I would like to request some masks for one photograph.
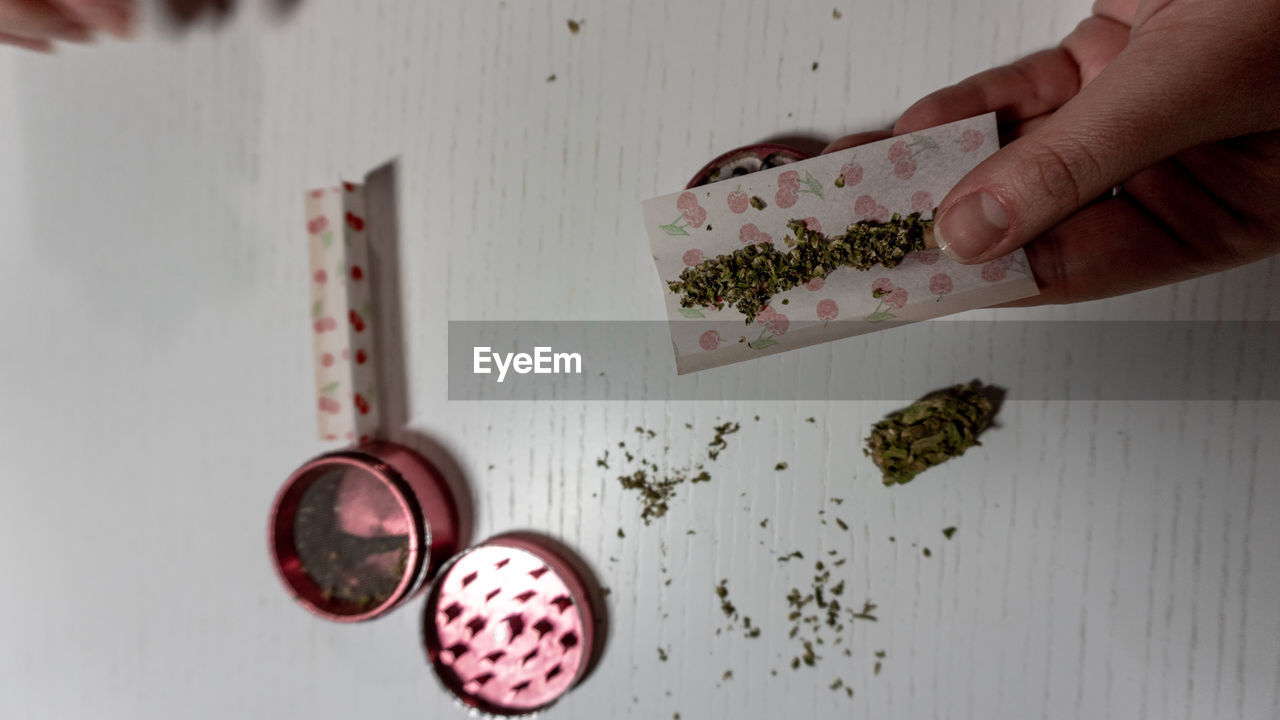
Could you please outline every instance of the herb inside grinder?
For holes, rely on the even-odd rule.
[[[904,216],[895,214],[885,223],[867,220],[849,225],[843,234],[830,236],[809,229],[803,221],[793,220],[788,225],[794,237],[785,238],[790,250],[782,252],[770,243],[748,245],[729,254],[720,255],[683,270],[678,280],[668,282],[668,290],[681,296],[681,307],[712,307],[719,310],[729,305],[741,312],[750,324],[774,296],[819,278],[824,278],[838,267],[845,266],[866,270],[876,265],[892,268],[900,264],[909,252],[926,249],[926,233],[933,225],[932,217],[924,220],[919,212]]]
[[[978,437],[991,423],[995,408],[980,382],[975,381],[930,393],[905,409],[893,413],[873,426],[864,451],[882,471],[884,485],[905,484],[921,472],[963,453],[968,448],[979,444]]]

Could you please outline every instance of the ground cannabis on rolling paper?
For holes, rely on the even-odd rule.
[[[803,221],[794,220],[787,224],[794,236],[785,239],[789,249],[785,253],[769,243],[750,244],[729,254],[716,256],[684,270],[678,280],[667,282],[670,291],[681,296],[681,307],[710,307],[719,310],[728,305],[740,310],[749,324],[769,302],[773,296],[827,275],[838,267],[845,266],[866,270],[876,265],[892,268],[900,264],[909,252],[924,249],[926,232],[933,224],[932,218],[923,220],[919,212],[904,216],[895,213],[886,223],[866,220],[850,225],[842,235],[827,236],[808,228]]]
[[[961,454],[968,448],[979,444],[978,437],[991,423],[995,407],[981,384],[976,382],[958,385],[931,393],[905,409],[893,413],[873,426],[864,451],[882,471],[884,485],[902,484],[908,482],[921,472]]]

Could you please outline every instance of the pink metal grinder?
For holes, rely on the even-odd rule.
[[[790,146],[776,143],[760,143],[731,150],[713,159],[698,171],[686,187],[687,189],[811,158],[809,154]]]
[[[275,567],[284,584],[304,607],[325,619],[342,622],[363,621],[384,615],[420,592],[430,577],[458,547],[458,520],[456,506],[437,470],[428,461],[407,448],[382,441],[323,455],[306,463],[290,476],[275,499],[270,516],[269,543]]]
[[[547,538],[512,533],[495,537],[456,556],[441,572],[428,594],[423,623],[424,641],[431,664],[443,684],[465,704],[486,713],[511,716],[531,713],[549,706],[585,676],[593,662],[596,645],[596,622],[603,619],[595,610],[584,579],[589,576],[575,569],[564,553],[549,545]]]

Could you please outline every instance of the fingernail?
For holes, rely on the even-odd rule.
[[[87,0],[79,5],[78,9],[89,21],[92,25],[105,31],[121,39],[128,39],[133,33],[133,14],[131,0]]]
[[[935,226],[935,234],[939,247],[956,260],[963,262],[975,259],[996,245],[1004,236],[1009,224],[1007,212],[995,198],[984,192],[977,192],[965,196],[942,212]]]

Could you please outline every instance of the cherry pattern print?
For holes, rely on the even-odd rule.
[[[738,214],[744,213],[749,206],[749,198],[747,194],[741,190],[741,184],[736,190],[728,194],[726,199],[727,205],[731,212]]]
[[[910,254],[908,257],[912,257],[921,264],[926,265],[935,265],[940,258],[940,251],[936,250],[922,250]]]
[[[903,180],[910,180],[918,169],[917,159],[925,154],[939,149],[937,142],[927,135],[918,133],[912,135],[907,139],[902,139],[892,143],[888,151],[888,159],[894,167],[893,171],[896,177]]]
[[[936,273],[930,278],[929,287],[931,293],[938,297],[936,302],[940,302],[944,296],[950,294],[953,289],[953,282],[951,277],[945,273]]]
[[[821,277],[816,277],[804,284],[804,287],[808,290],[812,292],[820,291],[825,285],[825,280]]]
[[[898,286],[886,277],[876,278],[872,285],[872,297],[879,301],[875,310],[863,319],[869,322],[881,322],[898,317],[884,307],[887,305],[896,309],[900,309],[905,306],[908,296],[906,289]]]
[[[962,151],[967,153],[976,150],[982,146],[985,140],[984,135],[979,131],[970,127],[964,131],[958,141]]]
[[[703,255],[701,250],[697,248],[693,248],[686,251],[682,256],[682,260],[686,266],[692,267],[698,265],[703,262]]]
[[[777,178],[778,187],[775,197],[775,202],[782,208],[792,207],[797,201],[800,194],[810,194],[820,199],[824,198],[821,183],[806,170],[805,177],[802,181],[797,170],[785,170]]]
[[[772,237],[758,228],[754,223],[746,223],[740,228],[739,235],[740,242],[745,245],[754,244],[768,244],[772,242]]]
[[[720,344],[724,342],[717,330],[706,330],[699,338],[699,346],[704,350],[710,351],[718,348]]]
[[[889,220],[891,214],[886,206],[879,204],[871,195],[861,195],[855,201],[854,210],[859,219],[866,220],[872,220],[878,222],[885,222]]]
[[[669,236],[689,236],[688,227],[700,228],[707,219],[707,211],[701,207],[696,195],[687,191],[679,195],[676,202],[676,208],[680,215],[670,223],[658,227]]]
[[[824,322],[824,326],[830,321],[836,319],[839,313],[838,305],[834,299],[829,298],[825,298],[817,303],[816,311],[817,317]]]
[[[850,188],[859,184],[863,177],[863,168],[860,164],[854,163],[845,163],[841,168],[840,175],[838,176],[839,182],[835,184],[838,187],[846,187]]]
[[[756,316],[756,323],[764,326],[757,338],[747,343],[751,349],[761,350],[780,343],[776,338],[785,334],[789,328],[789,318],[784,314],[778,312],[771,306],[767,306]]]

